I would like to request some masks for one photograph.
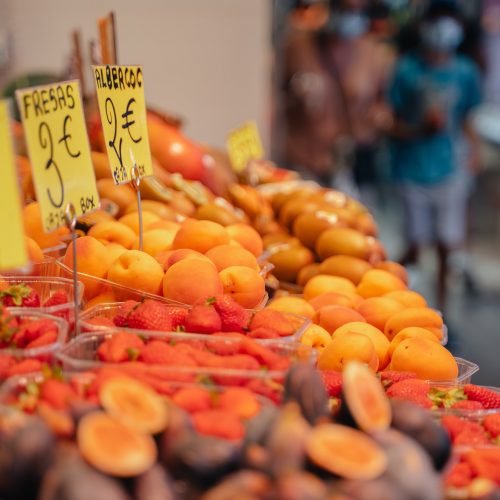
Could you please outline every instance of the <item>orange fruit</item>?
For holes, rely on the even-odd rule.
[[[385,297],[372,297],[363,300],[357,308],[357,311],[364,317],[367,322],[381,330],[384,331],[385,325],[388,319],[394,314],[406,308],[398,301]]]

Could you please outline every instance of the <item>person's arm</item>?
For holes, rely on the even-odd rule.
[[[464,133],[468,141],[469,146],[469,150],[468,167],[472,173],[477,174],[480,172],[482,166],[481,155],[481,142],[479,136],[476,131],[473,125],[470,117],[465,120],[463,127]]]

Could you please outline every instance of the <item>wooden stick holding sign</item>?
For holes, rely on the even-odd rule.
[[[17,90],[16,95],[24,128],[27,145],[33,171],[33,180],[42,218],[42,222],[45,232],[51,232],[62,226],[69,225],[74,243],[76,237],[74,229],[76,218],[99,208],[99,199],[84,118],[82,102],[78,82],[74,80],[49,85]],[[78,332],[78,298],[75,293],[75,328]],[[73,271],[73,281],[77,283],[77,267],[75,259]],[[74,246],[74,257],[76,260],[76,250]]]

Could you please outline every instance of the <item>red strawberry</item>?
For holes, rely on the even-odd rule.
[[[478,410],[484,409],[483,405],[479,402],[477,401],[465,400],[461,400],[463,401],[458,401],[451,406],[451,408],[456,409],[476,410],[480,409]]]
[[[4,378],[7,371],[12,368],[16,364],[16,360],[13,356],[9,355],[0,355],[0,379]]]
[[[0,306],[0,347],[8,347],[11,343],[14,336],[19,330],[19,320],[11,316],[10,316],[7,309]]]
[[[282,337],[289,336],[295,332],[296,326],[284,313],[270,309],[263,309],[256,312],[253,317],[249,325],[250,331],[260,328],[267,328],[268,330],[272,330]]]
[[[43,307],[49,307],[61,305],[68,303],[70,301],[69,297],[67,293],[64,289],[59,289],[55,291],[54,291],[47,300],[43,303]]]
[[[221,331],[228,332],[243,332],[248,326],[250,319],[250,312],[245,309],[239,304],[229,295],[218,295],[208,299],[207,304],[212,305],[220,317],[221,321]]]
[[[121,327],[128,327],[128,317],[131,311],[141,303],[133,300],[127,300],[121,304],[118,311],[114,317],[113,320],[114,325]]]
[[[9,369],[5,374],[6,378],[17,375],[22,375],[35,372],[40,371],[42,367],[42,363],[36,359],[25,359]]]
[[[484,448],[471,451],[466,456],[466,461],[470,464],[474,474],[480,477],[490,479],[500,485],[500,448],[496,447],[491,448]]]
[[[55,322],[49,318],[37,319],[39,320],[28,321],[21,325],[17,332],[12,336],[12,343],[16,345],[17,347],[22,348],[26,347],[29,343],[35,340],[45,334],[51,332],[57,332],[57,328]]]
[[[213,409],[193,413],[192,419],[194,427],[199,434],[214,436],[224,439],[231,440],[237,440],[243,437],[245,433],[245,428],[235,413],[225,410]]]
[[[221,330],[221,318],[215,309],[208,305],[194,305],[188,313],[185,323],[185,327],[187,332],[210,334],[217,332]]]
[[[6,289],[0,292],[0,301],[4,306],[11,307],[29,307],[36,308],[40,307],[40,299],[38,293],[30,286],[22,283],[20,284],[12,285]]]
[[[322,371],[320,372],[326,391],[330,397],[339,397],[342,389],[342,375],[340,372],[330,371]]]
[[[25,347],[25,349],[30,349],[34,348],[41,347],[55,343],[57,340],[57,331],[48,331],[37,338],[28,343]]]
[[[178,390],[172,397],[172,402],[179,407],[190,413],[197,411],[207,410],[211,408],[212,404],[212,399],[208,390],[200,387],[188,387]]]
[[[500,393],[494,391],[487,388],[471,384],[467,384],[469,385],[465,385],[463,389],[469,400],[478,401],[482,404],[485,409],[493,409],[500,408]]]
[[[196,363],[190,355],[184,352],[179,352],[179,350],[163,341],[157,340],[150,340],[141,351],[140,359],[146,363],[151,364],[158,364],[172,366],[196,366]]]
[[[464,424],[464,419],[458,417],[454,415],[447,415],[441,418],[441,423],[447,431],[452,441],[453,442],[456,437],[462,432]]]
[[[172,320],[170,314],[170,306],[167,305],[158,301],[148,299],[141,304],[131,310],[128,316],[128,327],[136,329],[162,331],[170,331],[173,329],[172,324]]]
[[[497,438],[500,434],[500,413],[496,413],[494,414],[488,415],[484,418],[483,422],[483,426],[486,431],[493,437],[491,438]]]
[[[269,367],[273,366],[277,363],[280,356],[269,348],[258,343],[250,338],[246,337],[241,340],[240,345],[240,354],[247,354],[251,356],[257,360],[261,365]]]
[[[101,361],[117,363],[131,360],[138,355],[144,344],[143,339],[132,333],[120,332],[115,334],[101,344],[97,350],[97,356]]]
[[[418,378],[416,374],[412,372],[396,371],[386,370],[379,373],[380,374],[381,381],[385,388],[389,387],[393,384],[403,380],[412,379]]]
[[[45,380],[40,386],[40,399],[45,401],[57,410],[65,410],[68,408],[68,404],[77,397],[77,396],[70,385],[62,381],[51,378]]]
[[[466,428],[459,433],[453,442],[453,446],[475,446],[489,444],[488,437],[484,431],[477,431]]]
[[[256,339],[275,339],[280,337],[279,333],[275,330],[270,329],[265,327],[259,327],[254,329],[253,329],[248,332],[248,337]]]
[[[169,314],[171,321],[172,330],[176,331],[180,329],[185,331],[185,325],[186,319],[188,315],[188,309],[184,307],[177,307],[171,306],[173,307],[169,307]]]
[[[445,476],[445,486],[450,487],[460,488],[468,486],[472,480],[473,476],[473,472],[470,465],[464,461],[453,466],[449,473]]]
[[[395,399],[400,399],[412,402],[421,406],[429,409],[433,406],[432,402],[427,395],[429,391],[429,385],[425,382],[419,379],[406,379],[392,385],[387,391],[388,396]]]

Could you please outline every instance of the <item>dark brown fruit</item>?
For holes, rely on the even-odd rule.
[[[176,500],[179,498],[174,489],[172,480],[168,475],[163,467],[159,464],[155,464],[152,468],[145,473],[135,478],[134,485],[135,500]]]
[[[325,482],[324,482],[316,476],[308,472],[300,471],[293,474],[288,474],[278,478],[277,482],[278,498],[281,500],[324,500],[327,496],[327,488]]]
[[[200,500],[225,500],[248,499],[256,499],[265,498],[270,491],[272,486],[269,480],[265,474],[259,472],[248,470],[243,470],[226,478],[216,486],[205,493]]]

